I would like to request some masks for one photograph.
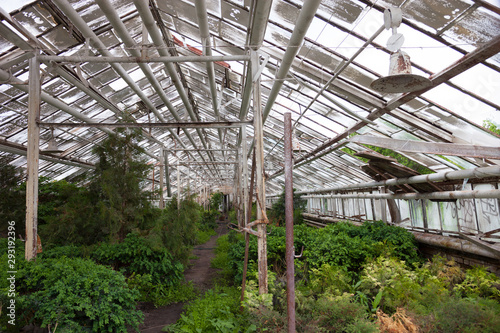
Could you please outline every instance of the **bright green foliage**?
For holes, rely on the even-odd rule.
[[[312,294],[322,294],[326,293],[339,296],[343,294],[344,292],[352,290],[352,280],[345,270],[338,266],[334,266],[327,263],[318,268],[312,268],[311,271],[308,288]]]
[[[381,222],[367,223],[360,227],[347,223],[341,223],[331,224],[322,229],[311,228],[304,225],[295,225],[294,230],[294,245],[297,255],[304,246],[303,257],[296,259],[299,266],[306,270],[298,273],[307,275],[307,269],[318,268],[325,264],[341,268],[353,278],[360,272],[363,266],[369,259],[376,258],[382,255],[389,256],[393,255],[398,258],[403,259],[412,266],[420,261],[417,251],[415,240],[412,234],[402,228],[387,225]],[[280,274],[285,270],[285,227],[271,227],[267,237],[268,263],[272,270]],[[244,242],[240,241],[232,246],[229,254],[230,262],[237,283],[241,282],[242,262],[244,254]],[[249,253],[249,268],[253,267],[252,263],[257,262],[257,239],[253,236],[250,240]],[[304,265],[300,266],[301,261]]]
[[[421,259],[417,252],[417,244],[414,235],[403,228],[395,226],[389,225],[381,221],[376,221],[372,222],[366,222],[360,227],[355,227],[351,225],[347,225],[346,232],[352,237],[359,237],[372,245],[377,242],[381,242],[388,250],[390,252],[398,258],[404,260],[408,266],[421,264]]]
[[[98,263],[109,265],[116,270],[123,270],[128,274],[147,274],[151,275],[153,284],[161,284],[169,286],[176,285],[182,279],[183,265],[175,261],[167,249],[160,247],[152,247],[148,241],[135,233],[130,233],[122,243],[115,244],[103,243],[99,245],[91,255]]]
[[[57,259],[38,260],[34,262],[24,262],[22,268],[18,270],[18,296],[19,326],[24,322],[31,321],[42,327],[50,326],[53,330],[57,324],[58,331],[65,332],[127,332],[127,326],[137,329],[142,320],[142,313],[135,309],[139,292],[128,288],[123,275],[117,272],[86,259],[64,257]]]
[[[168,332],[180,332],[207,333],[220,332],[224,333],[243,332],[255,332],[255,325],[250,324],[239,312],[239,291],[235,288],[226,287],[221,289],[210,290],[205,293],[203,297],[196,300],[190,303],[185,307],[185,311],[176,324],[167,326],[162,330]]]
[[[495,299],[495,300],[500,301],[500,278],[495,275],[495,274],[487,272],[484,267],[475,267],[466,271],[465,278],[463,282],[455,286],[453,290],[459,295],[467,297],[479,297]]]
[[[500,135],[500,130],[499,126],[492,122],[493,121],[487,120],[483,120],[483,127],[498,135]]]

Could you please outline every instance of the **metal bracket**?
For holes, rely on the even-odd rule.
[[[252,68],[252,82],[256,82],[265,67],[266,66],[269,59],[269,55],[263,55],[256,51],[251,50],[250,52]],[[260,61],[262,58],[263,62],[261,64]]]
[[[294,251],[294,258],[299,258],[303,256],[304,245],[303,247],[302,245],[301,251],[299,255],[295,255],[295,248]]]

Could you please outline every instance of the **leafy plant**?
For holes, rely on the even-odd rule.
[[[170,332],[201,332],[205,333],[220,332],[256,332],[256,327],[248,322],[245,317],[240,315],[239,310],[239,291],[235,288],[225,287],[207,291],[204,296],[188,304],[185,308],[185,310],[176,324],[170,325],[163,328],[163,331]]]
[[[459,295],[467,297],[481,297],[494,299],[500,302],[500,278],[495,275],[495,274],[487,272],[484,267],[474,267],[467,270],[465,274],[465,278],[463,282],[455,286],[453,290]]]
[[[18,271],[19,310],[21,314],[19,318],[19,323],[31,321],[40,326],[56,328],[64,332],[127,332],[127,328],[132,326],[136,331],[143,318],[142,313],[135,309],[139,292],[128,288],[123,275],[104,266],[98,265],[87,259],[62,257],[58,259],[48,259],[25,263],[23,268]]]
[[[143,275],[148,274],[151,276],[153,284],[159,284],[169,286],[173,286],[177,284],[181,281],[184,268],[182,264],[174,260],[168,250],[162,247],[157,247],[153,248],[147,239],[140,237],[135,233],[130,233],[122,243],[115,244],[103,243],[98,246],[90,256],[99,263],[109,265],[117,270],[123,270],[129,275],[134,273]]]

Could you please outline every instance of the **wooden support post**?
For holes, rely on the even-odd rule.
[[[159,173],[159,179],[160,177],[159,184],[160,189],[159,198],[159,208],[162,209],[165,207],[164,202],[164,195],[163,191],[164,185],[164,164],[162,163],[163,157],[163,149],[160,149],[159,155],[160,154],[159,158],[160,162],[159,164],[160,168]]]
[[[249,218],[248,211],[248,174],[247,151],[246,126],[242,126],[242,154],[243,180],[242,184],[243,188],[243,206],[244,214],[243,212],[244,221],[243,226],[246,227]]]
[[[180,183],[180,176],[179,163],[179,159],[177,162],[177,203],[178,211],[180,208],[180,192],[181,188]]]
[[[243,312],[243,306],[244,296],[246,285],[246,279],[248,262],[249,252],[249,233],[245,231],[245,249],[243,270],[242,277],[241,301],[240,311]],[[252,166],[250,176],[250,182],[248,203],[247,219],[245,222],[245,228],[250,222],[252,204],[254,184],[255,166],[256,162],[255,153],[255,148],[253,151]]]
[[[170,171],[168,157],[168,151],[166,150],[164,150],[164,156],[163,154],[165,169],[165,175],[167,191],[167,197],[171,198],[172,194],[171,189],[170,179],[170,175],[169,173]]]
[[[40,130],[38,124],[40,117],[40,97],[41,93],[40,70],[40,65],[38,57],[36,56],[29,59],[29,77],[28,112],[27,171],[26,200],[26,232],[25,255],[25,260],[30,260],[36,257],[37,253],[37,227],[38,193],[38,179],[39,157],[39,140]]]
[[[256,161],[256,178],[257,212],[257,220],[262,221],[266,218],[265,213],[266,207],[264,165],[263,134],[263,118],[261,100],[260,77],[258,77],[254,83],[253,92],[254,126]],[[266,224],[260,223],[257,227],[257,231],[259,235],[258,240],[258,268],[259,294],[264,294],[268,293],[267,262],[267,243]],[[252,63],[253,68],[258,67],[259,63],[257,61]]]

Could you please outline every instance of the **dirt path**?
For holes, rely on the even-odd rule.
[[[213,281],[217,273],[217,269],[210,267],[210,260],[215,257],[215,251],[216,241],[219,236],[227,232],[227,227],[225,222],[220,222],[216,235],[212,237],[207,243],[194,247],[192,254],[198,258],[191,261],[190,266],[185,272],[185,281],[192,281],[197,288],[203,292],[213,287]],[[159,333],[164,326],[174,323],[179,319],[183,309],[184,303],[178,303],[159,308],[150,307],[142,309],[145,316],[144,323],[139,329],[141,333]]]

